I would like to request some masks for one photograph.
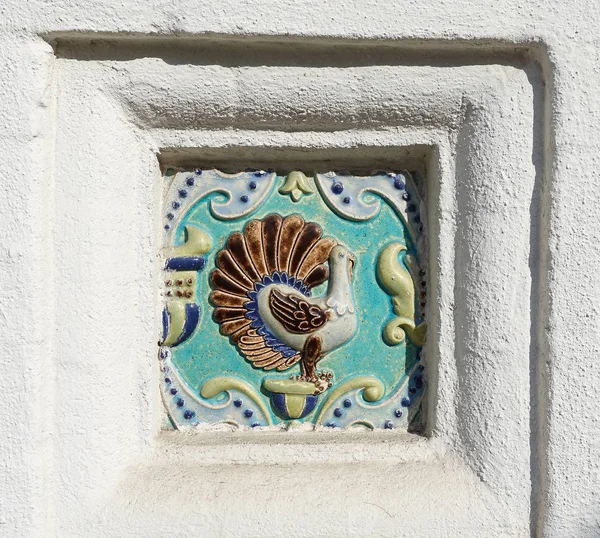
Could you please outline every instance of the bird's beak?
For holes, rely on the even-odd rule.
[[[356,257],[352,254],[349,253],[348,256],[349,262],[350,260],[349,273],[350,279],[352,278],[354,266],[356,265]]]

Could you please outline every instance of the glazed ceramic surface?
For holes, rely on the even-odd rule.
[[[426,335],[425,313],[427,289],[425,261],[426,222],[418,175],[404,171],[358,176],[334,172],[309,177],[298,170],[282,176],[273,171],[251,170],[229,175],[213,169],[170,170],[165,175],[162,233],[164,238],[163,327],[159,350],[162,391],[170,419],[175,428],[194,428],[225,424],[235,427],[286,428],[294,424],[309,427],[418,430],[422,427],[421,406],[426,383],[421,347]]]

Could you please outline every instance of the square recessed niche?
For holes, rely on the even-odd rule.
[[[423,431],[422,401],[426,387],[422,351],[427,329],[426,211],[420,173],[397,169],[370,172],[298,168],[245,168],[240,171],[201,167],[167,168],[163,178],[161,227],[164,268],[161,294],[162,332],[159,347],[161,393],[171,422],[177,429],[194,430],[240,428],[286,429],[292,426],[307,429],[337,429]]]
[[[330,48],[323,44],[319,57],[332,65],[317,67],[297,62],[296,50],[275,64],[245,65],[222,64],[195,50],[189,64],[171,61],[119,41],[111,54],[79,42],[79,52],[56,60],[55,184],[54,255],[58,268],[54,298],[61,317],[56,329],[56,428],[62,432],[54,446],[58,473],[56,510],[63,534],[138,535],[178,534],[256,536],[256,528],[247,523],[261,513],[260,531],[282,536],[302,525],[310,534],[334,536],[357,534],[446,536],[450,525],[458,536],[529,536],[531,500],[531,454],[540,449],[530,427],[531,409],[535,409],[530,375],[531,321],[528,297],[536,283],[529,258],[539,247],[535,230],[536,206],[542,183],[535,176],[543,154],[536,133],[544,88],[541,79],[518,59],[503,63],[489,47],[482,47],[483,60],[466,56],[463,48],[451,50],[452,65],[403,64],[405,43],[391,44],[384,65],[345,63],[329,54]],[[320,174],[350,168],[354,176],[418,169],[426,181],[427,289],[426,395],[428,437],[397,435],[391,431],[349,433],[338,428],[298,435],[269,435],[256,429],[209,436],[158,431],[164,405],[156,344],[162,319],[165,256],[157,263],[155,255],[165,249],[162,165],[182,166],[189,175],[197,167],[233,172],[275,169],[280,176],[272,195],[285,184],[284,176],[295,170],[314,178],[313,158]],[[314,507],[328,494],[345,509],[325,518]],[[251,503],[232,503],[242,484],[253,493]],[[365,502],[374,496],[395,518],[382,517],[380,509]],[[336,371],[331,354],[318,363],[319,369]],[[285,483],[274,504],[271,483]],[[241,39],[233,48],[241,53],[253,44]],[[182,231],[166,249],[181,246],[185,239]],[[205,302],[202,316],[212,316],[212,304]],[[320,194],[313,193],[294,205],[298,207]],[[391,297],[383,306],[392,318]],[[355,50],[339,42],[349,58]],[[201,276],[207,278],[212,266],[208,262]],[[251,367],[238,355],[238,367]],[[321,221],[325,235],[336,236]],[[259,211],[245,220],[264,218]],[[224,244],[214,243],[215,254]]]

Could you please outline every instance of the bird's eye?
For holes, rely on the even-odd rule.
[[[342,253],[339,253],[339,258],[342,259],[346,256]]]

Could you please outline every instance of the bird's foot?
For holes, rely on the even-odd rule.
[[[331,383],[330,383],[320,378],[315,381],[314,382],[316,389],[315,394],[319,394],[331,387]]]
[[[314,383],[319,379],[314,375],[297,375],[293,376],[290,376],[290,379],[298,381],[313,383]]]
[[[315,377],[317,378],[313,382],[317,388],[317,393],[321,393],[323,392],[332,386],[332,382],[333,374],[330,372],[319,372]]]
[[[333,374],[330,372],[322,372],[320,373],[319,374],[319,378],[316,384],[318,387],[322,387],[322,389],[318,392],[322,392],[330,388],[334,384],[330,381],[333,379]]]
[[[292,376],[289,378],[298,381],[308,382],[314,384],[316,388],[315,395],[323,392],[332,386],[332,381],[333,374],[330,372],[320,372],[319,374],[315,373],[312,375],[300,375]]]

